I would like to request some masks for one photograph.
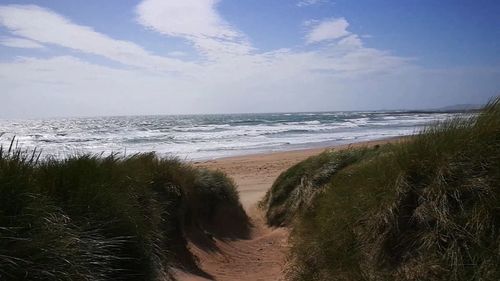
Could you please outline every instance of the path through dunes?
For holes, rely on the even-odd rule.
[[[212,161],[197,163],[196,165],[214,169],[219,169],[224,171],[237,182],[241,201],[252,223],[250,234],[248,238],[228,241],[214,240],[214,246],[209,249],[200,247],[193,243],[189,243],[189,250],[197,259],[198,266],[201,271],[195,274],[180,270],[174,270],[175,278],[180,281],[210,280],[225,281],[260,281],[276,281],[283,280],[283,270],[285,262],[287,249],[288,230],[284,228],[270,228],[265,223],[262,211],[257,208],[257,203],[264,195],[278,175],[293,164],[313,154],[317,154],[320,150],[316,150],[306,153],[293,153],[260,155],[228,158]]]
[[[219,169],[227,173],[236,182],[242,203],[253,225],[248,238],[228,241],[213,239],[210,247],[201,247],[194,243],[189,243],[189,250],[197,259],[197,264],[200,270],[195,274],[176,269],[174,273],[177,280],[183,281],[204,280],[231,281],[275,281],[284,280],[283,273],[287,251],[288,228],[270,228],[265,223],[262,211],[257,208],[257,203],[265,194],[279,174],[293,165],[313,155],[321,153],[325,148],[313,149],[234,157],[196,163],[195,165],[213,169]],[[353,144],[352,146],[381,144],[388,140]],[[342,149],[348,146],[339,146],[335,149]]]
[[[180,281],[210,280],[225,281],[235,281],[239,280],[246,281],[266,281],[271,280],[275,281],[282,280],[286,251],[288,234],[287,229],[282,228],[272,229],[266,226],[260,212],[254,209],[251,213],[252,222],[254,225],[249,239],[245,239],[229,241],[223,241],[215,239],[214,243],[215,247],[209,250],[201,248],[192,243],[189,244],[189,248],[192,254],[197,256],[199,269],[203,272],[196,274],[190,273],[178,270],[175,270],[175,277]]]

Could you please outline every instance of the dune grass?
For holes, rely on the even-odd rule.
[[[500,280],[500,170],[500,100],[496,99],[486,106],[479,115],[451,120],[431,126],[407,141],[374,149],[369,152],[363,149],[338,153],[334,152],[309,159],[286,172],[277,181],[273,187],[282,190],[273,190],[266,203],[269,223],[275,225],[287,220],[292,229],[290,262],[288,276],[292,280]],[[324,171],[331,171],[332,162],[337,163],[342,154],[360,155],[330,174],[326,182],[315,187],[318,191],[312,193],[294,190],[310,186],[310,179]],[[286,200],[305,202],[298,210],[292,209],[292,213],[275,217],[276,209],[297,204]]]
[[[169,267],[176,262],[176,252],[185,245],[186,231],[204,231],[214,226],[213,222],[221,212],[239,222],[245,227],[247,223],[245,214],[240,204],[234,183],[222,173],[195,168],[172,158],[159,158],[154,153],[133,155],[129,157],[82,155],[61,160],[48,158],[41,161],[36,151],[31,153],[17,148],[12,144],[10,148],[0,148],[0,280],[170,280]]]
[[[269,225],[276,226],[282,226],[289,225],[299,211],[303,208],[308,206],[316,193],[322,190],[326,183],[328,183],[335,174],[343,168],[364,158],[377,153],[376,149],[371,149],[363,148],[361,149],[350,149],[339,151],[330,150],[309,158],[293,166],[284,172],[278,177],[261,202],[260,206],[266,208],[266,218]]]

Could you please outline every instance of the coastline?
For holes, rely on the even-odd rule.
[[[383,139],[345,144],[316,147],[305,149],[285,151],[251,154],[239,156],[231,156],[209,160],[197,161],[190,161],[193,165],[214,170],[220,170],[228,174],[237,184],[241,202],[244,208],[248,211],[252,209],[257,202],[261,200],[279,174],[297,163],[311,156],[316,155],[326,150],[340,150],[352,147],[372,146],[400,142],[410,137],[404,136],[402,137],[392,137]]]
[[[241,202],[251,222],[250,236],[245,239],[226,240],[214,239],[217,251],[206,250],[191,241],[187,244],[189,251],[197,258],[199,268],[208,276],[202,276],[181,268],[173,268],[175,278],[180,281],[199,281],[218,280],[225,281],[240,280],[244,281],[263,280],[269,280],[284,281],[283,271],[286,265],[287,255],[289,248],[288,240],[289,234],[289,229],[285,227],[271,227],[266,224],[263,211],[257,205],[271,187],[276,178],[284,171],[297,163],[326,150],[341,150],[353,147],[373,146],[403,141],[409,137],[393,137],[384,139],[347,144],[288,151],[263,153],[240,156],[235,156],[203,161],[190,161],[194,166],[215,170],[220,170],[224,172],[235,181],[239,192]]]

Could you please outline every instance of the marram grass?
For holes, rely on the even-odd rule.
[[[496,99],[488,104],[479,114],[451,120],[430,126],[410,139],[397,144],[389,144],[376,149],[358,149],[340,153],[332,152],[309,159],[287,171],[279,177],[263,204],[267,209],[268,222],[275,225],[288,224],[292,228],[290,260],[287,277],[292,280],[500,280],[500,175],[500,100]],[[329,176],[316,185],[313,179],[326,172]],[[297,190],[314,188],[314,192]],[[287,211],[289,206],[300,206],[300,208],[290,208],[291,212]],[[358,156],[345,158],[345,154]]]
[[[221,210],[240,221],[244,227],[246,219],[233,182],[222,173],[198,169],[171,158],[160,158],[152,153],[135,155],[129,157],[82,155],[61,160],[48,158],[41,161],[36,151],[30,153],[17,148],[14,142],[9,148],[0,148],[0,280],[170,280],[169,268],[176,262],[176,251],[185,246],[185,232],[210,229],[217,214]]]

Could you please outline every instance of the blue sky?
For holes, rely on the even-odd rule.
[[[418,1],[240,0],[129,0],[48,1],[0,1],[0,97],[4,105],[0,118],[56,116],[248,112],[392,109],[430,108],[465,103],[483,103],[500,92],[500,1]]]

